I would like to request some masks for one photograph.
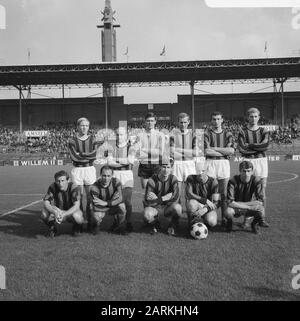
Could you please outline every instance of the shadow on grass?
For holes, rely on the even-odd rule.
[[[142,215],[141,213],[134,212],[132,217],[132,221],[134,229],[134,233],[150,234],[151,226],[146,224],[143,220]],[[181,218],[179,222],[179,226],[176,231],[176,237],[188,239],[193,239],[190,234],[190,230],[188,227],[188,222],[187,218]],[[167,234],[167,230],[169,225],[170,219],[165,217],[162,214],[159,218],[160,226],[159,233],[163,234]],[[207,228],[209,229],[209,233],[226,233],[225,228],[221,226],[221,222],[219,221],[218,220],[218,224],[212,228]],[[243,232],[250,232],[252,231],[245,230],[241,230]],[[239,230],[235,230],[232,232],[238,232]]]
[[[48,232],[47,226],[40,220],[40,211],[38,210],[23,209],[23,210],[7,216],[0,218],[0,232],[30,238],[35,238],[38,236],[46,236]],[[132,217],[133,233],[150,234],[150,226],[145,224],[143,218],[143,214],[140,212],[133,212]],[[189,232],[187,220],[186,218],[181,218],[176,237],[190,239],[191,237]],[[109,232],[111,226],[113,222],[113,217],[109,215],[106,215],[103,220],[100,226],[100,231]],[[58,235],[71,234],[72,224],[65,222],[58,226]],[[161,228],[159,232],[166,235],[169,222],[169,219],[162,216],[160,218]],[[215,233],[225,233],[224,228],[217,224],[210,232]],[[234,232],[240,231],[251,232],[246,230],[234,230]],[[86,222],[84,225],[84,231],[86,234]]]
[[[268,297],[268,300],[279,300],[296,301],[300,301],[300,294],[293,293],[281,290],[272,289],[263,287],[245,287],[246,290],[252,292],[256,295],[260,297],[262,296],[264,297]]]
[[[47,226],[41,221],[40,216],[40,210],[29,210],[23,209],[23,210],[7,216],[0,218],[0,233],[13,234],[21,237],[32,238],[37,238],[38,235],[45,236],[47,235]],[[71,230],[71,225],[67,223],[63,223],[59,228],[60,231],[59,234],[70,234]]]

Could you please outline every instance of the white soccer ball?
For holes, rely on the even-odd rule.
[[[200,222],[193,224],[190,232],[192,237],[199,240],[201,239],[205,239],[208,235],[208,230],[205,224],[204,224]]]

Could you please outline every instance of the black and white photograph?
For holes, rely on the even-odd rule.
[[[300,301],[300,0],[0,0],[0,301],[77,301],[99,302],[91,320],[106,317],[134,318],[143,317],[201,317],[201,304],[210,301]]]

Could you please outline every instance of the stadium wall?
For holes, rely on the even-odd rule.
[[[80,117],[84,116],[90,119],[93,124],[105,126],[105,98],[99,98],[31,99],[24,99],[22,102],[22,117],[24,126],[35,126],[52,122],[74,122]],[[223,111],[224,117],[231,120],[244,118],[248,107],[256,107],[260,109],[264,118],[271,120],[276,124],[281,124],[281,93],[256,93],[254,94],[229,94],[207,95],[195,95],[195,124],[200,127],[205,122],[210,121],[210,113],[215,110]],[[110,97],[107,102],[108,106],[108,122],[110,127],[116,127],[119,120],[126,120],[131,121],[135,119],[142,121],[145,115],[148,111],[154,111],[160,119],[176,122],[178,114],[183,111],[191,114],[191,95],[178,95],[178,103],[146,104],[124,104],[124,97]],[[0,100],[0,124],[4,126],[18,126],[19,122],[19,100]],[[300,113],[300,92],[286,92],[284,95],[284,100],[285,120],[289,120],[293,115]]]
[[[276,124],[281,124],[281,93],[255,93],[251,94],[229,94],[207,95],[194,95],[195,107],[195,123],[197,124],[210,121],[210,112],[217,110],[222,112],[226,118],[230,120],[241,119],[245,117],[247,109],[251,107],[255,107],[260,109],[263,117],[272,121]],[[286,92],[284,95],[284,115],[286,120],[291,118],[295,114],[300,113],[300,92]],[[187,105],[191,113],[191,95],[178,95],[178,109],[182,111]]]
[[[26,99],[22,100],[22,118],[24,126],[35,126],[48,123],[49,122],[74,122],[79,118],[83,116],[87,117],[94,124],[104,126],[105,124],[105,102],[104,98],[74,98],[56,99]],[[0,124],[7,126],[17,126],[19,123],[19,100],[0,100]],[[124,109],[123,97],[113,97],[108,100],[108,122],[116,126],[117,122],[115,115],[120,119],[127,120],[127,112],[125,107]]]

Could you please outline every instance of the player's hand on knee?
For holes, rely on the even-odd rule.
[[[207,199],[207,202],[206,203],[208,207],[211,211],[216,209],[216,205],[214,203]]]
[[[93,201],[94,205],[99,206],[103,206],[101,207],[107,206],[107,203],[104,201],[98,198],[94,198]]]
[[[150,200],[154,200],[158,198],[153,192],[149,192],[147,195],[147,199]]]
[[[168,201],[171,199],[173,194],[171,193],[169,193],[165,195],[162,197],[162,200],[163,202]]]

